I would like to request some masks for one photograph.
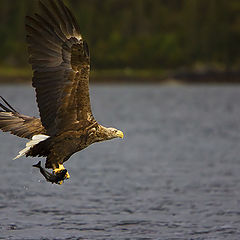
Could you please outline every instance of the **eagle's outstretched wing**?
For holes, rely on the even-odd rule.
[[[26,17],[27,42],[30,56],[29,61],[32,65],[34,73],[33,80],[33,86],[36,90],[36,95],[42,124],[45,128],[48,135],[53,135],[69,129],[74,129],[77,127],[86,127],[95,121],[92,115],[89,94],[89,82],[90,60],[88,47],[86,43],[82,38],[77,24],[75,19],[67,7],[63,4],[62,0],[48,0],[43,3],[40,1],[41,14],[37,14],[33,17]]]
[[[47,132],[46,131],[42,125],[41,120],[38,118],[26,116],[19,113],[12,107],[7,103],[5,99],[1,97],[3,101],[7,106],[4,105],[0,103],[0,129],[5,132],[9,132],[17,136],[30,139],[35,135],[41,134],[45,134]]]

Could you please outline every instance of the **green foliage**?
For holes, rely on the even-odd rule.
[[[198,63],[207,64],[218,64],[227,68],[239,66],[240,60],[240,0],[131,0],[68,0],[64,1],[74,13],[79,23],[82,34],[90,45],[92,63],[93,69],[115,69],[119,68],[152,69],[175,68],[185,66],[192,66]],[[24,22],[26,14],[33,14],[37,9],[38,5],[36,0],[0,0],[0,63],[5,65],[22,66],[27,66],[27,54],[25,40]]]

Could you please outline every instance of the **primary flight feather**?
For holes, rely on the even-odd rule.
[[[45,167],[53,169],[54,175],[66,171],[66,173],[61,181],[60,179],[57,183],[61,184],[63,179],[69,178],[69,174],[63,166],[63,163],[68,160],[73,153],[80,151],[93,143],[116,138],[123,138],[123,133],[119,130],[102,126],[94,119],[91,109],[89,90],[90,56],[87,43],[83,40],[77,23],[74,17],[70,11],[61,0],[47,0],[43,2],[39,1],[40,10],[40,14],[36,14],[32,17],[26,16],[26,36],[29,54],[29,61],[32,66],[33,72],[32,84],[35,89],[37,102],[40,114],[40,119],[23,115],[19,113],[2,97],[3,104],[0,104],[0,128],[20,137],[32,139],[20,153],[16,158],[23,156],[46,156],[46,160]]]

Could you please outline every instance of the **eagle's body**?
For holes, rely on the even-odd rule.
[[[64,168],[62,164],[69,159],[71,155],[85,148],[95,142],[107,140],[118,137],[123,138],[123,133],[117,129],[104,127],[98,124],[94,118],[91,109],[89,90],[90,56],[87,43],[83,40],[75,19],[67,7],[63,4],[62,0],[46,0],[44,4],[40,1],[41,14],[37,14],[33,17],[26,17],[26,27],[28,48],[30,57],[29,61],[32,66],[33,72],[32,84],[35,89],[38,106],[40,114],[40,118],[31,117],[20,114],[13,108],[2,98],[6,105],[0,104],[0,128],[4,131],[9,131],[13,134],[25,138],[32,139],[19,154],[17,158],[24,155],[29,156],[43,156],[47,157],[45,167],[51,168],[56,172],[60,171]],[[67,173],[66,178],[70,175]]]
[[[60,134],[46,139],[46,140],[39,143],[31,148],[26,154],[26,156],[44,156],[48,158],[46,162],[45,167],[52,168],[52,165],[56,165],[58,168],[58,164],[62,164],[69,159],[71,155],[77,152],[82,150],[92,144],[100,141],[109,140],[107,135],[106,130],[107,129],[95,122],[93,125],[85,129],[73,130],[66,131]]]

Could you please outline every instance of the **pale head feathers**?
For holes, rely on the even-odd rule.
[[[123,132],[117,129],[110,127],[111,128],[107,128],[103,126],[99,125],[96,133],[98,141],[110,140],[114,138],[123,138],[124,136]]]

